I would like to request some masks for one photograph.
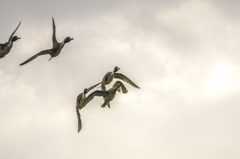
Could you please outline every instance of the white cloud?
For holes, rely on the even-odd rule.
[[[3,26],[5,40],[11,32],[20,18],[22,24],[17,33],[23,38],[15,43],[12,52],[5,58],[1,59],[0,68],[0,123],[1,129],[0,158],[97,158],[222,158],[238,158],[239,136],[238,98],[239,82],[239,54],[239,19],[230,17],[226,12],[233,6],[225,7],[214,1],[182,1],[178,2],[156,1],[127,2],[123,1],[116,4],[107,1],[93,2],[95,1],[74,3],[68,2],[59,2],[59,9],[51,10],[47,7],[44,13],[39,12],[41,5],[37,9],[32,3],[32,9],[28,5],[15,10],[9,19],[17,14],[14,20],[7,20],[6,24],[10,28]],[[102,98],[96,98],[81,111],[83,126],[81,133],[77,134],[77,119],[75,109],[75,101],[78,94],[88,87],[102,80],[104,73],[112,71],[115,65],[121,67],[120,71],[139,85],[142,89],[136,89],[127,84],[128,94],[117,93],[115,100],[111,102],[111,109],[101,109]],[[61,41],[68,35],[75,39],[65,46],[60,55],[48,62],[49,56],[41,56],[25,66],[19,67],[20,62],[37,52],[51,47],[51,37],[52,31],[51,16],[55,17],[57,29],[57,38]],[[11,2],[6,2],[7,9]]]

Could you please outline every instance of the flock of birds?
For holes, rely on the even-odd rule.
[[[117,73],[117,72],[120,68],[116,66],[112,72],[108,72],[103,78],[102,82],[100,82],[88,88],[85,88],[83,92],[84,93],[79,94],[77,98],[76,107],[77,114],[78,120],[78,132],[81,130],[82,126],[82,124],[79,110],[86,106],[95,96],[102,96],[104,100],[104,103],[100,106],[103,108],[107,105],[110,109],[110,100],[111,102],[114,98],[117,90],[118,91],[123,93],[127,93],[128,91],[125,86],[121,81],[116,81],[112,87],[111,89],[106,90],[106,85],[110,84],[113,80],[114,78],[119,79],[125,82],[126,82],[136,88],[141,88],[138,86],[131,80],[126,76],[120,73]],[[101,90],[97,90],[91,93],[90,95],[86,96],[87,93],[91,90],[100,85],[101,83]]]
[[[127,93],[128,91],[124,84],[120,81],[116,81],[110,89],[106,90],[106,85],[110,84],[113,80],[114,78],[119,79],[131,85],[136,88],[141,88],[138,86],[131,80],[126,76],[122,74],[117,72],[120,68],[116,66],[113,71],[109,72],[104,76],[102,81],[88,88],[85,88],[84,91],[77,96],[76,109],[78,121],[78,132],[80,132],[82,125],[81,119],[80,110],[81,109],[87,105],[95,96],[98,96],[103,97],[104,103],[100,106],[103,108],[107,105],[110,109],[110,103],[114,98],[117,91],[124,93]],[[52,41],[54,46],[50,49],[45,50],[41,51],[28,59],[19,65],[21,66],[28,63],[38,57],[38,56],[45,55],[49,54],[51,56],[49,60],[49,61],[54,57],[58,56],[66,43],[67,43],[74,39],[70,37],[66,37],[63,42],[59,43],[56,38],[56,28],[54,18],[52,17],[53,30]],[[17,27],[11,35],[8,41],[9,42],[3,43],[5,44],[0,44],[0,58],[2,58],[6,56],[10,51],[13,45],[13,41],[14,42],[21,38],[19,37],[14,35],[21,23],[22,22],[20,22]],[[99,85],[101,85],[101,90],[96,90],[87,96],[86,94],[93,89]]]
[[[53,32],[52,39],[53,47],[50,49],[48,49],[41,51],[28,59],[19,65],[21,66],[28,63],[29,62],[33,60],[39,56],[44,55],[45,55],[49,54],[51,57],[49,60],[49,61],[54,57],[58,56],[60,53],[65,44],[74,39],[70,37],[66,37],[63,42],[59,43],[56,38],[56,28],[54,18],[52,17],[53,28]],[[8,41],[9,42],[3,43],[5,44],[0,44],[0,58],[2,58],[6,56],[10,51],[13,45],[13,41],[14,42],[19,39],[21,38],[16,36],[13,37],[13,36],[17,30],[21,23],[21,21],[15,30],[11,35]]]

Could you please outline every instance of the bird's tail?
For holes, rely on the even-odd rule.
[[[52,59],[52,55],[51,58],[47,61],[50,61]]]

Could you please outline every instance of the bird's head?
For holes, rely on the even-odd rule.
[[[114,72],[117,72],[120,68],[116,66],[114,69]]]
[[[22,38],[15,36],[12,38],[12,42],[17,41],[17,40]]]
[[[71,41],[72,40],[74,39],[70,37],[67,37],[64,39],[64,43],[67,43]]]
[[[83,92],[84,92],[85,95],[88,91],[88,89],[86,87]]]

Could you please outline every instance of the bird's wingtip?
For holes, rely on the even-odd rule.
[[[78,125],[78,133],[79,133],[81,129],[81,125]]]

